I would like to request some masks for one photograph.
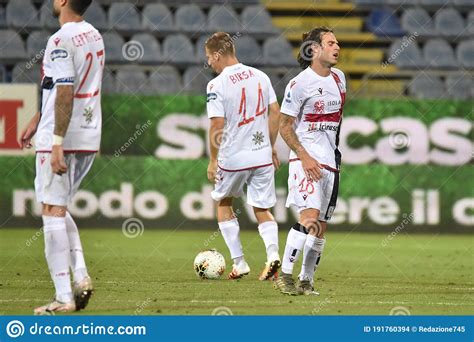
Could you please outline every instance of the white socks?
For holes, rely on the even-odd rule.
[[[227,221],[218,223],[219,227],[223,237],[229,249],[232,259],[234,259],[234,262],[237,266],[243,259],[243,252],[239,234],[240,230],[238,221],[235,217],[234,219]]]
[[[291,228],[288,234],[287,240],[285,248],[284,255],[282,262],[282,272],[288,274],[292,274],[294,265],[298,258],[301,251],[302,250],[306,240],[307,234],[304,233],[293,228]]]
[[[73,278],[75,282],[79,282],[84,279],[88,275],[79,234],[77,227],[71,215],[66,211],[66,226],[69,243],[70,251],[70,266],[73,273]]]
[[[318,238],[314,236],[308,234],[304,247],[303,256],[303,262],[301,272],[299,275],[299,280],[308,280],[313,283],[314,274],[319,264],[320,259],[323,251],[326,240]]]
[[[43,219],[45,244],[45,254],[52,280],[53,280],[56,292],[56,299],[61,302],[71,302],[73,298],[70,280],[69,265],[70,267],[70,249],[68,235],[66,228],[66,220],[64,217],[46,216],[42,216]]]
[[[276,221],[266,221],[258,226],[259,233],[263,240],[266,248],[267,256],[267,260],[268,262],[276,260],[279,260],[278,249],[278,227]]]

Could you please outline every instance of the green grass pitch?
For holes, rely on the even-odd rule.
[[[238,315],[387,315],[391,312],[419,315],[457,315],[472,314],[474,310],[473,236],[468,235],[398,234],[384,246],[383,241],[389,234],[334,232],[328,232],[325,252],[316,275],[316,288],[321,292],[320,296],[305,296],[291,297],[282,295],[273,288],[271,283],[256,280],[264,263],[264,247],[257,231],[243,231],[241,236],[246,258],[251,268],[250,276],[237,281],[223,279],[213,281],[197,279],[192,267],[193,259],[200,250],[216,248],[226,257],[226,274],[230,271],[231,261],[223,240],[215,231],[193,231],[153,230],[145,228],[143,234],[135,238],[127,238],[120,229],[82,229],[81,234],[90,274],[95,281],[96,291],[87,309],[79,314],[164,315],[209,315],[213,313],[230,313]],[[43,254],[43,237],[38,230],[1,228],[0,233],[0,315],[31,314],[34,307],[45,303],[53,296],[53,288]],[[281,228],[280,247],[282,252],[286,237],[286,229]],[[301,269],[298,263],[295,268],[295,274]]]

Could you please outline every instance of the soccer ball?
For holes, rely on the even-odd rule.
[[[224,273],[225,269],[225,260],[223,256],[218,252],[214,249],[200,252],[196,257],[194,261],[194,269],[198,277],[202,279],[217,279]]]

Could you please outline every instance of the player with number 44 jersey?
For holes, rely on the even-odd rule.
[[[274,178],[274,173],[279,164],[273,147],[278,134],[279,116],[279,107],[276,96],[268,76],[259,70],[241,63],[236,59],[233,39],[228,33],[218,32],[211,36],[205,43],[205,50],[209,65],[219,74],[207,85],[207,113],[211,121],[209,133],[210,139],[210,161],[208,169],[208,179],[216,185],[211,197],[218,202],[217,216],[219,228],[228,247],[234,263],[232,271],[229,275],[229,279],[236,279],[248,274],[251,270],[245,259],[239,236],[240,227],[232,206],[233,198],[239,198],[244,194],[243,189],[247,184],[247,203],[253,207],[258,223],[258,229],[266,248],[267,260],[259,279],[263,281],[274,276],[280,266],[280,260],[278,252],[278,227],[269,209],[275,205],[276,201]]]

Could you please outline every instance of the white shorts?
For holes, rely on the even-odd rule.
[[[274,175],[274,165],[269,166],[240,171],[225,171],[219,168],[216,175],[219,180],[216,184],[211,196],[215,201],[219,201],[225,198],[232,197],[238,198],[244,195],[244,185],[247,184],[247,202],[250,206],[265,209],[273,207],[276,202]]]
[[[92,166],[96,153],[68,153],[64,154],[65,162],[67,166],[67,172],[61,176],[53,173],[50,162],[51,158],[51,153],[47,152],[38,152],[36,155],[36,168],[35,189],[37,201],[45,204],[61,206],[67,206],[77,192],[81,182]]]
[[[318,220],[325,222],[330,220],[336,205],[339,185],[339,173],[330,171],[326,169],[321,169],[322,177],[318,182],[308,182],[300,160],[289,162],[289,172],[288,185],[289,191],[286,204],[287,207],[294,206],[300,212],[306,209],[316,209],[320,211]]]

